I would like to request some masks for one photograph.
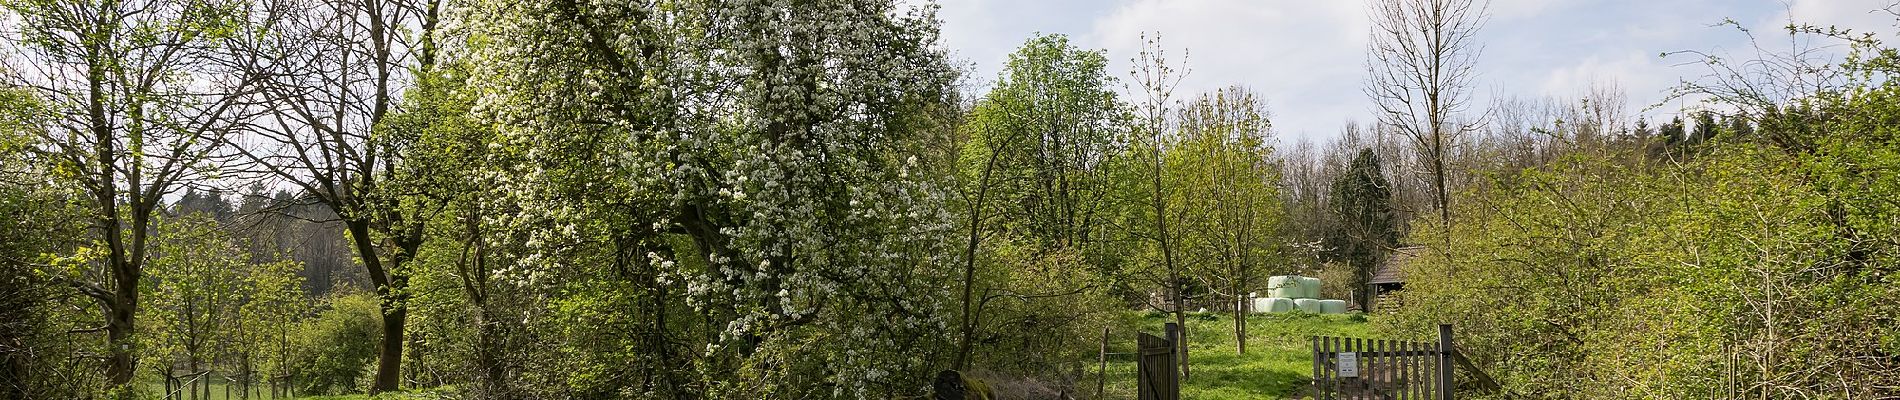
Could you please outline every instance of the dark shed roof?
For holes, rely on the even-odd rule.
[[[1395,249],[1379,267],[1367,283],[1372,284],[1401,284],[1405,282],[1402,270],[1403,265],[1422,255],[1427,249],[1422,246],[1413,246]]]

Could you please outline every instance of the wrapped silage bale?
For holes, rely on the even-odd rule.
[[[1296,276],[1270,276],[1268,283],[1268,298],[1304,298],[1304,288],[1300,285]]]
[[[1312,313],[1316,314],[1321,312],[1321,299],[1302,298],[1293,300],[1295,306],[1301,311],[1308,313]]]
[[[1256,313],[1263,313],[1270,312],[1271,305],[1270,298],[1253,298],[1251,301],[1251,312]]]
[[[1296,307],[1295,299],[1278,297],[1263,298],[1267,303],[1265,308],[1266,312],[1281,313],[1293,311]]]
[[[1333,299],[1324,299],[1319,301],[1320,312],[1323,314],[1342,314],[1347,312],[1348,304],[1345,300]]]
[[[1321,297],[1321,280],[1317,278],[1301,277],[1296,276],[1298,284],[1303,295],[1301,298],[1306,298],[1317,299]]]

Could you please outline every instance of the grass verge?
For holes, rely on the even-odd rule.
[[[1296,398],[1303,396],[1311,376],[1311,348],[1309,337],[1317,335],[1367,337],[1370,333],[1370,324],[1351,315],[1261,314],[1248,317],[1245,355],[1237,353],[1233,319],[1230,315],[1206,314],[1188,317],[1189,377],[1182,382],[1182,398],[1198,400]],[[1137,393],[1135,355],[1110,356],[1107,369],[1105,399],[1133,399]],[[1134,353],[1136,332],[1111,332],[1109,352]],[[1148,315],[1141,319],[1140,331],[1160,336],[1165,323],[1173,320],[1167,316]]]

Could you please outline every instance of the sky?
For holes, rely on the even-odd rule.
[[[1190,72],[1176,93],[1180,98],[1236,84],[1248,87],[1265,96],[1277,134],[1283,142],[1305,140],[1321,142],[1337,136],[1348,121],[1371,122],[1374,107],[1362,90],[1369,25],[1367,0],[938,0],[943,42],[953,57],[973,70],[976,84],[994,82],[1009,53],[1034,34],[1064,34],[1080,47],[1106,50],[1111,74],[1126,81],[1132,58],[1140,51],[1142,34],[1159,34],[1172,55],[1185,49]],[[1893,41],[1897,17],[1884,11],[1888,0],[1494,0],[1479,37],[1482,46],[1472,87],[1474,113],[1500,96],[1576,99],[1593,86],[1614,86],[1626,94],[1633,111],[1652,119],[1667,118],[1690,104],[1683,100],[1663,104],[1667,90],[1685,79],[1695,80],[1708,72],[1689,55],[1662,57],[1665,52],[1695,50],[1751,59],[1758,49],[1783,50],[1796,46],[1781,28],[1794,21],[1853,29]],[[1730,19],[1754,32],[1757,42],[1732,27],[1715,25]],[[1842,53],[1828,42],[1806,42],[1801,47],[1820,47],[1823,52]]]

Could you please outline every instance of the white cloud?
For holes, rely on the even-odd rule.
[[[1495,20],[1503,20],[1538,17],[1556,10],[1580,4],[1578,0],[1494,0],[1489,2],[1487,10],[1491,18]]]
[[[1273,111],[1275,123],[1283,139],[1332,136],[1347,119],[1368,112],[1359,86],[1363,76],[1364,49],[1368,26],[1362,1],[1160,0],[1126,1],[1105,17],[1096,21],[1082,44],[1107,49],[1116,75],[1126,78],[1131,59],[1142,49],[1141,35],[1160,33],[1163,49],[1174,55],[1186,48],[1189,74],[1175,95],[1183,99],[1229,85],[1245,85],[1263,94]]]
[[[1035,33],[1074,35],[1085,32],[1090,23],[1108,10],[1103,2],[1091,0],[1050,0],[1028,1],[1004,0],[937,0],[941,8],[937,16],[944,21],[941,30],[943,41],[950,51],[953,58],[973,64],[977,75],[972,77],[977,82],[992,82],[1008,55]],[[905,0],[912,3],[920,3],[928,0]]]
[[[1350,119],[1368,121],[1373,112],[1362,90],[1367,29],[1366,0],[940,0],[943,7],[945,45],[974,64],[981,79],[991,80],[1007,55],[1034,32],[1069,34],[1078,46],[1107,49],[1113,75],[1126,80],[1130,60],[1142,48],[1141,33],[1161,32],[1164,47],[1173,54],[1188,49],[1191,74],[1177,93],[1182,100],[1211,89],[1237,84],[1251,87],[1266,97],[1283,140],[1330,138]],[[1752,57],[1753,48],[1741,32],[1714,25],[1729,17],[1751,28],[1771,51],[1788,46],[1781,29],[1789,19],[1881,33],[1883,38],[1900,44],[1893,16],[1881,10],[1889,0],[1490,0],[1490,19],[1479,36],[1484,48],[1478,63],[1471,111],[1479,112],[1493,94],[1574,98],[1597,83],[1625,88],[1632,108],[1657,104],[1682,77],[1694,78],[1707,72],[1682,57],[1660,58],[1659,53],[1686,50],[1710,51],[1735,57]],[[1683,104],[1672,103],[1650,113],[1652,118],[1665,118]]]
[[[1787,5],[1787,10],[1776,17],[1763,23],[1767,28],[1778,29],[1788,24],[1790,20],[1800,23],[1808,23],[1820,26],[1833,26],[1860,32],[1876,33],[1881,39],[1889,40],[1895,38],[1896,16],[1885,11],[1892,1],[1886,0],[1796,0]]]

